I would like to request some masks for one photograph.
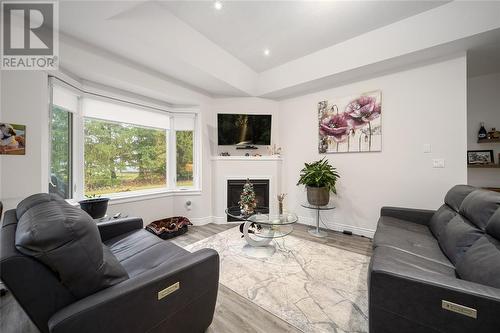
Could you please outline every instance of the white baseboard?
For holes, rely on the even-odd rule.
[[[194,225],[204,225],[209,223],[222,224],[226,224],[227,222],[227,217],[225,216],[221,217],[213,216],[206,216],[208,217],[203,217],[189,218],[189,219],[193,224]]]
[[[349,231],[356,235],[365,236],[363,237],[373,238],[375,231],[371,229],[355,226],[328,222],[328,229],[320,223],[320,228],[322,228],[341,232],[345,231]],[[204,225],[210,223],[220,224],[224,224],[228,223],[226,216],[207,216],[209,217],[190,218],[190,221],[195,225]],[[302,216],[299,216],[299,223],[307,225],[316,226],[316,221],[314,218]]]
[[[349,231],[353,234],[363,236],[369,238],[373,238],[375,231],[371,229],[355,226],[328,222],[328,229],[320,221],[320,228],[332,230],[341,232],[345,231]],[[311,217],[299,216],[299,223],[307,225],[316,226],[316,219]]]
[[[204,225],[210,223],[212,223],[212,217],[210,216],[206,217],[202,217],[190,218],[189,219],[193,225]]]

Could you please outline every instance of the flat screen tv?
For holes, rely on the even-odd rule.
[[[257,145],[270,145],[271,137],[271,125],[272,115],[242,114],[218,114],[218,145],[236,145],[240,146]]]

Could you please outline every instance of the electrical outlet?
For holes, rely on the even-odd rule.
[[[433,164],[433,168],[445,168],[445,160],[443,159],[434,159],[432,160]]]

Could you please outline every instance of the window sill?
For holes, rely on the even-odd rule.
[[[192,196],[201,195],[202,193],[201,189],[189,188],[191,189],[178,189],[174,190],[164,189],[159,190],[137,191],[124,194],[120,194],[102,195],[109,198],[109,205],[123,204],[125,203],[141,201],[159,198],[163,197],[180,196],[185,196],[187,195]],[[77,205],[79,200],[72,199],[67,201],[72,204]]]

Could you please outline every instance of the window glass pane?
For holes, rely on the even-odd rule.
[[[176,131],[176,167],[177,173],[176,177],[177,181],[177,187],[189,187],[193,186],[193,131]]]
[[[127,124],[87,118],[85,122],[84,170],[85,174],[85,195],[99,195],[165,187],[166,183],[166,130],[162,129],[149,128]]]
[[[66,199],[72,198],[71,183],[71,140],[72,114],[59,107],[54,105],[52,108],[51,117],[51,156],[50,175],[49,192],[56,194]]]

